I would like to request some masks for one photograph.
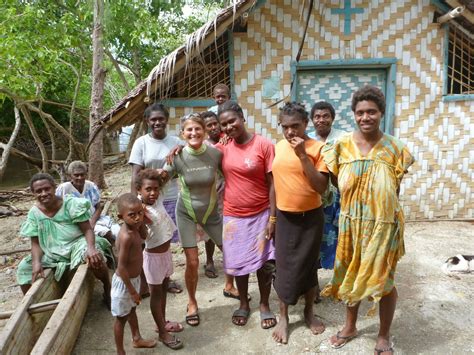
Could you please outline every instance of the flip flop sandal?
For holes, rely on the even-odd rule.
[[[212,279],[213,278],[217,278],[218,276],[216,272],[216,271],[215,267],[211,265],[212,266],[204,265],[205,272],[205,276]]]
[[[238,295],[232,294],[231,292],[224,290],[223,291],[223,296],[228,298],[232,298],[238,300],[240,300],[240,296]],[[250,295],[248,295],[247,300],[250,301],[252,300],[250,299],[252,299]]]
[[[331,344],[330,342],[330,346],[334,349],[339,349],[343,347],[350,341],[358,336],[358,334],[353,335],[349,336],[342,336],[340,335],[341,331],[338,331],[336,335],[336,340],[343,340],[343,342],[339,344]]]
[[[374,351],[378,354],[376,355],[380,355],[384,352],[392,352],[390,353],[394,354],[393,343],[392,343],[390,347],[386,348],[381,348],[383,349],[378,348],[374,348]]]
[[[187,324],[194,327],[199,325],[200,323],[200,317],[198,311],[197,309],[195,313],[190,315],[186,315],[185,320]],[[188,312],[188,307],[187,310]]]
[[[240,309],[238,309],[233,313],[232,318],[232,323],[235,325],[240,326],[244,326],[246,325],[250,314],[250,310]],[[238,322],[237,317],[242,318],[243,318],[243,322]]]
[[[174,281],[173,281],[168,284],[167,292],[174,294],[178,294],[183,292],[182,288]]]
[[[175,336],[173,336],[173,338],[171,341],[167,342],[166,343],[163,339],[159,338],[159,341],[163,343],[164,345],[173,350],[177,350],[182,348],[183,346],[183,345],[182,341]]]
[[[269,311],[260,311],[261,324],[261,328],[264,329],[269,329],[275,326],[276,326],[277,322],[276,318],[273,312]],[[274,322],[273,323],[269,325],[265,325],[265,320],[274,320]]]

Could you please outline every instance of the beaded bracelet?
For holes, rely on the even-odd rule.
[[[269,218],[269,222],[272,222],[270,223],[275,224],[277,219],[277,217],[275,216],[270,216]]]

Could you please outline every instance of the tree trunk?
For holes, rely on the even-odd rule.
[[[92,88],[90,111],[90,128],[89,132],[90,136],[93,140],[90,145],[89,154],[89,179],[96,183],[100,189],[106,187],[104,176],[103,159],[103,132],[102,128],[98,134],[93,134],[99,127],[100,123],[100,119],[103,113],[103,100],[105,81],[105,70],[103,66],[104,49],[103,42],[103,28],[102,24],[104,12],[104,0],[94,0],[94,18],[92,42],[93,46]]]
[[[133,69],[133,73],[135,80],[137,86],[141,81],[142,79],[141,71],[141,67],[140,54],[139,49],[135,48],[132,53],[133,57],[133,64],[132,62]]]
[[[129,137],[129,141],[127,145],[126,152],[125,156],[127,160],[128,161],[134,143],[138,136],[140,131],[141,131],[140,126],[141,128],[141,120],[136,120],[138,121],[135,121],[133,129]]]
[[[47,172],[49,171],[48,160],[48,155],[46,149],[37,132],[35,127],[34,126],[30,113],[24,104],[20,109],[29,128],[34,140],[37,145],[39,150],[40,150],[42,162],[42,172],[48,173]]]
[[[18,134],[20,127],[21,120],[19,111],[17,107],[15,105],[14,109],[15,117],[15,126],[12,134],[6,146],[5,146],[0,159],[0,182],[2,181],[4,173],[6,169],[7,164],[10,153],[11,150]]]
[[[144,129],[143,127],[144,123],[144,119],[136,121],[134,127],[130,136],[128,144],[126,150],[126,157],[127,161],[128,161],[133,145],[135,141],[142,133]],[[135,80],[137,86],[141,82],[140,55],[139,51],[135,48],[132,53],[133,57],[132,56],[133,62],[132,61],[133,72],[132,70]]]
[[[78,97],[82,79],[83,71],[83,61],[81,57],[80,63],[80,67],[79,71],[71,64],[65,61],[62,62],[69,66],[76,76],[77,79],[72,103],[70,108],[69,119],[69,133],[72,138],[74,130],[74,117],[76,109],[76,105]],[[66,165],[73,160],[75,149],[75,142],[69,138],[69,151],[66,160]]]

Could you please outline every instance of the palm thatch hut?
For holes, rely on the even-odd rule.
[[[401,193],[406,214],[411,219],[474,219],[474,0],[411,0],[389,1],[356,0],[304,1],[280,0],[240,0],[220,12],[215,18],[190,36],[185,44],[160,61],[148,77],[102,118],[110,130],[142,120],[144,110],[149,103],[159,101],[169,105],[171,116],[171,131],[177,132],[179,117],[184,114],[204,110],[213,104],[212,87],[222,81],[231,87],[232,95],[244,108],[249,128],[275,141],[281,137],[277,122],[279,100],[289,99],[304,102],[309,109],[312,103],[321,100],[330,101],[337,108],[336,127],[351,130],[354,125],[350,108],[351,93],[365,83],[377,84],[386,93],[387,109],[383,122],[383,129],[405,141],[418,160],[403,185]]]

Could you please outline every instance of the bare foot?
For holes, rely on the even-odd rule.
[[[389,338],[378,336],[376,345],[374,350],[374,354],[377,355],[382,355],[393,354],[394,352],[390,342]]]
[[[157,341],[152,339],[148,340],[141,338],[132,341],[133,347],[136,348],[153,348],[157,345]]]
[[[278,343],[287,344],[288,342],[288,325],[289,319],[284,317],[280,317],[280,318],[277,325],[276,325],[275,329],[272,334],[272,338]]]
[[[313,335],[315,335],[322,334],[325,330],[325,326],[321,321],[316,318],[312,312],[313,311],[308,311],[310,312],[305,312],[305,321],[308,327],[311,331]]]
[[[337,332],[338,333],[334,335],[329,338],[329,342],[331,346],[332,347],[337,349],[343,347],[347,342],[351,340],[357,336],[357,329],[355,328],[348,328],[346,325],[342,330]]]

